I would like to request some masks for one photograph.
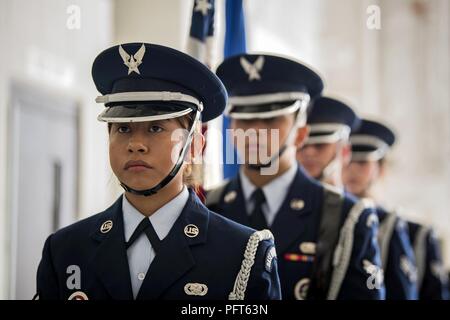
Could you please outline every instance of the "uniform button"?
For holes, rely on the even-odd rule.
[[[145,277],[145,273],[141,272],[142,273],[138,273],[138,279],[141,281],[143,281]]]

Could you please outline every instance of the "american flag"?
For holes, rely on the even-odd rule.
[[[210,67],[212,66],[213,50],[214,23],[215,5],[214,0],[195,0],[193,7],[192,18],[188,42],[188,46],[187,50],[190,55]]]
[[[214,37],[215,5],[215,0],[194,0],[191,24],[187,48],[188,53],[206,65],[211,68],[214,64],[214,41],[217,37]],[[243,5],[242,0],[225,0],[225,13],[226,17],[224,50],[223,54],[225,58],[235,54],[246,52],[244,17]],[[237,156],[234,154],[235,164],[226,164],[226,150],[234,150],[225,144],[231,142],[226,139],[226,130],[229,126],[229,120],[224,117],[222,121],[222,150],[217,150],[223,154],[219,157],[219,162],[221,158],[224,164],[222,172],[218,169],[224,179],[235,175],[238,171]],[[202,128],[204,134],[208,128],[205,124]],[[198,195],[202,198],[202,192]]]
[[[211,68],[213,63],[213,52],[214,26],[215,4],[214,0],[194,0],[191,24],[188,42],[187,45],[187,52],[201,62]],[[205,191],[201,185],[196,191],[197,194],[202,201],[205,202]],[[206,137],[206,132],[208,128],[208,124],[202,124],[202,132]],[[205,172],[201,173],[205,176]],[[206,144],[205,147],[203,151],[206,149]]]

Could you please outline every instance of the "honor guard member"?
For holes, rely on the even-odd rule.
[[[381,253],[381,257],[384,273],[387,300],[406,300],[417,299],[417,276],[415,258],[408,232],[408,227],[404,220],[399,217],[395,211],[389,211],[380,206],[376,206],[380,224],[378,237]],[[395,134],[384,125],[378,122],[363,119],[358,129],[350,134],[350,140],[352,151],[350,164],[343,169],[343,182],[348,191],[361,198],[372,198],[371,188],[383,174],[385,158],[395,141]]]
[[[214,299],[279,299],[281,294],[272,234],[268,231],[255,231],[209,211],[183,181],[189,173],[189,160],[200,154],[191,142],[194,136],[203,143],[203,137],[199,131],[199,120],[206,122],[220,115],[226,104],[226,91],[220,80],[204,65],[187,55],[173,49],[153,44],[129,43],[107,49],[98,55],[93,64],[92,77],[101,96],[96,99],[106,107],[97,119],[108,123],[110,163],[113,171],[125,191],[111,207],[100,213],[60,230],[47,238],[37,275],[37,293],[41,299]],[[180,128],[183,134],[173,134]]]
[[[324,183],[343,189],[342,178],[342,168],[349,163],[351,154],[351,147],[349,143],[349,138],[351,131],[356,129],[360,125],[360,120],[350,106],[342,101],[329,97],[321,96],[313,101],[308,117],[307,124],[310,130],[309,135],[305,143],[301,148],[297,150],[297,159],[304,167],[311,177]]]
[[[238,175],[221,186],[209,192],[207,196],[207,205],[226,217],[258,229],[270,228],[275,238],[283,299],[379,299],[383,297],[383,289],[379,287],[374,273],[379,262],[379,253],[376,241],[373,241],[377,227],[370,219],[372,212],[363,201],[357,203],[353,200],[323,186],[308,177],[302,167],[298,166],[295,156],[296,148],[302,144],[307,135],[306,121],[307,109],[310,99],[321,93],[323,86],[321,78],[313,71],[299,62],[283,57],[261,54],[245,54],[226,59],[218,68],[216,73],[224,83],[230,97],[226,113],[232,120],[236,147],[243,164]],[[250,133],[254,131],[255,136],[240,143],[239,133]]]

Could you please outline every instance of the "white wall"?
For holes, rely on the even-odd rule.
[[[380,5],[384,14],[380,42],[380,101],[378,115],[388,118],[398,131],[400,140],[392,156],[391,174],[382,187],[388,201],[402,205],[406,208],[409,216],[423,222],[432,224],[444,240],[444,252],[447,264],[450,265],[450,138],[450,78],[449,42],[450,36],[449,19],[450,3],[446,0],[420,1],[397,1],[382,0]]]
[[[117,43],[132,42],[146,42],[164,45],[180,50],[184,49],[187,36],[189,32],[191,13],[193,0],[166,0],[162,1],[134,0],[115,0],[115,40]]]
[[[7,299],[8,285],[9,249],[10,245],[7,180],[7,152],[8,126],[7,119],[9,95],[9,88],[12,82],[24,83],[61,96],[68,96],[79,101],[81,112],[80,206],[79,216],[83,217],[105,208],[111,201],[109,180],[110,176],[106,154],[106,127],[96,121],[96,116],[102,108],[93,102],[97,94],[90,75],[92,61],[99,52],[111,44],[113,30],[112,26],[113,10],[112,2],[105,0],[72,0],[68,1],[54,0],[29,1],[23,0],[1,0],[0,5],[0,59],[2,63],[0,71],[0,299]],[[68,5],[77,5],[81,10],[81,29],[69,30],[66,25],[69,16],[66,12]]]

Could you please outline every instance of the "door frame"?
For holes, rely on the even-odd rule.
[[[7,139],[7,158],[6,193],[7,223],[9,227],[6,231],[6,239],[9,239],[9,270],[6,271],[9,287],[7,291],[10,299],[15,299],[16,295],[16,285],[18,253],[18,224],[19,214],[17,205],[19,198],[18,190],[19,176],[19,167],[15,164],[19,163],[19,150],[18,146],[20,127],[19,116],[21,105],[21,101],[29,101],[35,99],[39,99],[43,103],[37,103],[37,108],[42,110],[59,113],[63,112],[68,113],[72,113],[75,115],[77,132],[76,143],[76,161],[75,198],[76,212],[79,213],[80,199],[80,183],[81,157],[80,153],[81,149],[80,143],[81,139],[81,104],[70,92],[66,95],[58,89],[58,93],[52,92],[51,88],[23,82],[19,81],[12,81],[9,90],[9,100],[7,114],[7,132],[9,133]],[[53,107],[52,102],[64,101],[64,108]],[[78,218],[77,214],[74,218]]]

